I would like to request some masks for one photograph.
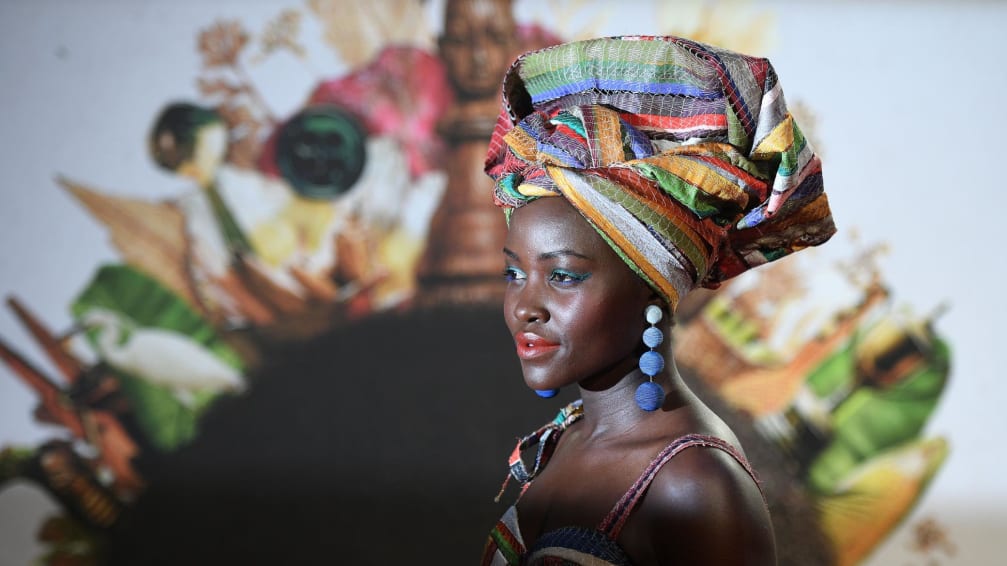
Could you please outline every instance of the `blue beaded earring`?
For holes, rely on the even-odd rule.
[[[663,311],[657,305],[649,305],[645,311],[646,320],[651,326],[643,332],[643,342],[650,350],[644,353],[639,360],[639,366],[641,371],[650,378],[647,382],[642,383],[635,392],[635,401],[641,409],[649,412],[654,411],[663,405],[665,395],[663,389],[653,381],[654,376],[661,372],[664,367],[664,359],[662,355],[653,349],[663,342],[664,336],[662,331],[655,325],[663,319]]]
[[[545,398],[549,398],[553,397],[557,395],[560,389],[549,389],[545,390],[533,390],[539,397]]]

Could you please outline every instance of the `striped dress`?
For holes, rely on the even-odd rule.
[[[678,437],[656,456],[631,487],[620,499],[596,528],[566,527],[544,533],[536,541],[533,547],[528,548],[521,533],[518,508],[515,503],[507,510],[491,531],[484,550],[481,565],[486,566],[509,566],[518,565],[557,566],[561,565],[600,566],[607,565],[628,566],[632,564],[625,552],[618,544],[618,537],[627,520],[640,503],[652,481],[663,466],[681,451],[694,446],[702,446],[722,450],[737,460],[755,481],[754,473],[744,456],[724,440],[706,435],[691,434]],[[541,449],[546,443],[555,446],[562,431],[583,414],[578,405],[571,405],[561,411],[556,420],[519,442],[516,453],[528,446],[526,439],[537,436],[541,439],[539,455],[551,453],[551,449]],[[524,484],[522,494],[548,458],[536,458],[536,469],[523,478],[514,473],[515,466],[512,455],[511,470],[513,476]],[[552,431],[541,435],[542,430]]]

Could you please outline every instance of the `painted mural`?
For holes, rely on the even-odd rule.
[[[581,29],[515,21],[509,1],[447,2],[440,34],[426,29],[423,2],[397,2],[395,11],[325,0],[310,0],[300,8],[281,10],[264,29],[248,30],[239,17],[208,22],[193,43],[168,48],[197,49],[203,66],[195,77],[201,96],[192,100],[164,100],[159,114],[150,117],[147,145],[150,158],[189,188],[162,202],[124,197],[65,171],[57,183],[106,229],[121,261],[99,266],[67,302],[76,324],[71,328],[51,328],[13,293],[6,302],[59,371],[52,375],[2,340],[2,360],[37,394],[37,407],[24,407],[38,422],[56,426],[50,440],[34,446],[5,446],[0,454],[0,484],[26,477],[58,501],[63,511],[42,524],[37,535],[48,550],[40,564],[101,564],[110,536],[151,486],[141,462],[169,460],[202,434],[204,416],[223,400],[238,404],[257,386],[274,353],[391,313],[497,304],[503,290],[497,257],[504,228],[481,170],[485,146],[496,120],[499,79],[516,53],[604,31],[604,20],[588,2],[550,3],[548,10],[587,13]],[[675,352],[684,373],[722,401],[761,443],[785,496],[814,515],[811,526],[829,546],[815,551],[840,565],[859,564],[908,514],[951,453],[947,438],[927,436],[923,430],[948,381],[951,347],[932,325],[941,312],[918,314],[899,302],[874,260],[885,245],[859,243],[845,265],[812,267],[786,260],[756,271],[714,292],[696,292],[680,307]],[[320,74],[295,113],[274,116],[250,70],[281,53],[303,59],[302,25],[308,18],[324,30],[326,44],[345,64],[345,72]],[[756,51],[773,31],[771,14],[743,26],[711,4],[698,12],[687,29],[669,24],[666,31],[744,51]],[[855,301],[826,308],[806,300],[810,269],[828,271],[847,285]],[[920,557],[953,554],[955,545],[942,537],[940,523],[918,524]],[[788,540],[787,501],[773,509],[779,535]],[[801,563],[799,550],[783,549],[781,563]],[[815,110],[797,103],[810,124]],[[458,237],[475,232],[488,235],[484,239]]]

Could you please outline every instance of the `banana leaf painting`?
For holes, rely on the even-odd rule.
[[[82,327],[86,329],[90,343],[117,376],[123,393],[132,406],[138,422],[153,445],[160,450],[171,450],[195,436],[199,414],[215,396],[223,392],[240,392],[245,386],[242,370],[243,365],[238,355],[219,338],[214,328],[182,301],[157,281],[129,266],[113,265],[101,268],[93,280],[73,304],[72,311]]]

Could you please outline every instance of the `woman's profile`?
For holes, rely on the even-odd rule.
[[[822,185],[820,162],[788,111],[770,62],[675,37],[618,37],[575,42],[525,54],[517,60],[504,79],[504,108],[491,142],[486,169],[495,182],[494,198],[507,214],[509,229],[503,253],[508,282],[503,309],[527,385],[545,398],[565,387],[577,387],[581,396],[550,423],[521,440],[510,459],[510,475],[521,484],[520,495],[490,533],[483,564],[775,564],[772,524],[756,478],[733,432],[689,390],[675,369],[668,338],[677,304],[691,288],[711,287],[748,269],[828,239],[835,231]]]

